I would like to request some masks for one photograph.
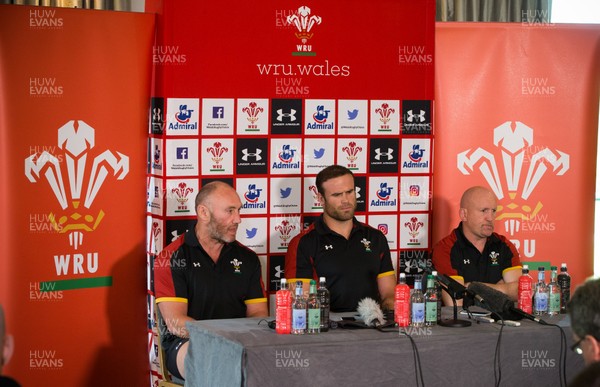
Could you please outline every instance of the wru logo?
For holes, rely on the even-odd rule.
[[[83,121],[71,120],[58,129],[58,147],[64,152],[60,158],[46,151],[34,154],[25,159],[25,175],[33,183],[38,182],[43,175],[49,184],[63,211],[71,211],[71,215],[65,214],[59,217],[53,213],[50,214],[50,219],[55,229],[60,233],[69,233],[69,244],[76,249],[83,243],[83,231],[90,232],[96,229],[105,215],[101,208],[95,216],[88,212],[107,177],[110,169],[117,180],[123,180],[129,171],[129,157],[117,151],[114,155],[110,150],[106,150],[92,159],[91,168],[88,167],[88,157],[95,144],[95,130]],[[66,173],[69,186],[70,199],[65,188],[66,183],[63,177],[63,170],[64,166],[59,163],[63,156],[66,163]],[[87,189],[82,198],[83,185],[87,180]],[[81,210],[80,205],[83,199],[83,206],[86,210]]]

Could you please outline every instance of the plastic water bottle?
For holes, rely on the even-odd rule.
[[[440,286],[438,279],[437,281],[437,276],[438,272],[436,271],[432,271],[432,275],[434,278],[434,285],[436,290],[438,303],[437,301],[437,322],[439,323],[441,320],[442,298],[442,291],[441,284]]]
[[[518,308],[529,314],[533,314],[533,307],[532,303],[533,299],[533,278],[529,274],[529,270],[528,265],[523,265],[522,269],[522,273],[518,281]]]
[[[546,314],[548,311],[548,290],[547,286],[545,282],[545,274],[544,267],[538,267],[538,282],[536,283],[534,297],[534,315],[540,316]]]
[[[570,299],[571,285],[571,278],[567,271],[567,264],[562,262],[560,272],[558,276],[558,283],[561,291],[560,312],[562,314],[566,313],[566,306]]]
[[[435,281],[433,275],[427,275],[427,287],[425,295],[425,326],[432,326],[437,324],[438,318],[438,303],[437,292],[435,288]]]
[[[320,304],[317,295],[317,288],[315,280],[311,280],[309,288],[309,296],[307,302],[307,315],[308,319],[307,324],[307,333],[311,334],[315,334],[320,332]]]
[[[425,322],[425,299],[422,290],[422,284],[420,276],[415,278],[413,294],[411,296],[411,326],[416,327],[422,327]]]
[[[561,293],[559,285],[557,282],[557,266],[551,266],[551,279],[548,285],[549,300],[548,311],[548,315],[557,315],[560,311],[560,303]]]
[[[320,332],[327,332],[329,328],[330,299],[330,294],[326,286],[326,277],[319,277],[319,286],[317,290],[317,296],[318,296],[321,308],[320,309]]]
[[[281,334],[290,334],[291,330],[292,302],[292,296],[290,291],[287,286],[287,281],[285,278],[281,280],[281,285],[280,289],[276,293],[276,333]]]
[[[304,298],[303,293],[303,286],[302,281],[297,281],[296,286],[295,293],[295,297],[292,306],[292,325],[291,334],[304,334],[306,330],[306,326],[307,304]]]
[[[400,273],[399,278],[399,283],[395,286],[394,309],[394,317],[395,321],[399,327],[406,327],[410,325],[410,287],[406,283],[406,278],[405,273]]]

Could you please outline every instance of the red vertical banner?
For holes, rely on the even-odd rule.
[[[588,25],[520,24],[438,23],[436,27],[436,128],[434,217],[434,242],[439,240],[458,224],[458,205],[462,191],[473,185],[482,185],[494,191],[499,200],[495,230],[509,237],[518,248],[523,262],[535,271],[539,267],[567,263],[575,285],[593,273],[594,190],[598,120],[598,87],[600,75],[600,27]]]
[[[151,50],[154,34],[154,15],[39,7],[0,6],[0,144],[1,170],[0,205],[3,213],[0,229],[3,236],[0,278],[1,290],[0,301],[5,307],[8,332],[15,338],[15,354],[3,371],[25,385],[147,385],[146,320],[144,261],[145,228],[144,211],[148,113],[151,79]]]

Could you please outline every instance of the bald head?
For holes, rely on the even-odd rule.
[[[224,192],[231,191],[236,192],[229,184],[221,181],[214,181],[204,185],[200,190],[197,195],[195,200],[195,204],[196,210],[199,205],[204,205],[210,208],[211,201],[216,197],[218,198]]]
[[[486,188],[479,186],[469,188],[465,191],[461,199],[459,213],[462,224],[462,229],[465,237],[475,245],[478,243],[485,243],[486,238],[491,236],[494,230],[494,224],[497,205],[497,199],[493,192]]]
[[[467,208],[474,203],[480,202],[483,199],[492,199],[495,201],[497,201],[495,194],[490,190],[484,187],[480,186],[475,186],[466,190],[463,194],[461,198],[460,205],[461,208]]]

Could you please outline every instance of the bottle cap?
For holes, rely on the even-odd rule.
[[[561,267],[565,267],[566,269],[567,265],[566,263],[565,263],[561,263]]]
[[[529,269],[528,265],[526,264],[522,266],[522,269],[527,270]]]
[[[554,270],[552,271],[557,270],[557,267],[555,266],[551,266],[551,270]]]
[[[543,271],[546,269],[543,267],[538,267],[538,271]]]
[[[310,280],[310,285],[313,286],[311,285],[316,285],[316,281],[313,279]]]
[[[405,278],[406,277],[405,273],[400,273],[399,276],[401,278]]]
[[[281,284],[286,284],[287,282],[286,278],[283,278],[280,280]]]
[[[435,277],[437,277],[438,272],[434,270],[431,274]]]
[[[319,280],[321,282],[325,282],[326,281],[326,277],[320,277]]]

